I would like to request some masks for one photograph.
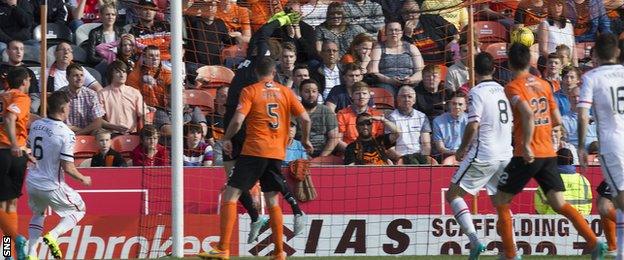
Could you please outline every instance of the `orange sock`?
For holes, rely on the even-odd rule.
[[[220,233],[219,250],[230,251],[230,245],[233,228],[237,218],[237,214],[236,210],[237,202],[223,202],[221,207],[220,220]]]
[[[507,258],[512,258],[516,256],[516,248],[514,242],[514,238],[511,215],[511,212],[508,204],[504,204],[497,207],[498,219],[497,226],[498,232],[501,237],[504,249],[504,253]]]
[[[597,239],[595,235],[585,220],[579,212],[573,207],[568,203],[567,203],[562,206],[560,214],[561,214],[571,221],[574,226],[581,236],[585,239],[587,243],[587,247],[591,250],[595,247],[597,243]]]
[[[283,252],[283,217],[281,208],[277,205],[269,209],[270,221],[270,225],[272,232],[273,241],[275,246],[274,255],[276,255]]]
[[[16,212],[7,213],[2,211],[1,213],[0,211],[0,227],[5,235],[10,236],[12,240],[12,256],[15,256],[15,239],[17,235],[18,216]]]
[[[605,215],[601,215],[601,224],[602,224],[609,251],[612,251],[617,249],[616,240],[616,232],[615,227],[616,225],[614,220],[615,216],[615,209],[611,209],[609,213]]]

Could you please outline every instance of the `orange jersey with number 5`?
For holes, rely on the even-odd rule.
[[[15,124],[15,132],[17,144],[21,147],[26,145],[26,141],[28,133],[28,125],[30,118],[30,108],[31,100],[29,96],[18,89],[12,89],[0,94],[0,146],[10,147],[11,143],[5,128],[5,118],[8,113],[14,113],[17,117]]]
[[[528,73],[519,75],[513,80],[506,85],[505,92],[513,108],[513,130],[514,156],[522,156],[523,138],[523,133],[520,114],[518,108],[519,104],[523,101],[527,102],[533,112],[534,126],[534,134],[530,146],[536,158],[544,158],[557,156],[553,146],[552,133],[552,125],[551,110],[558,109],[554,99],[550,84],[546,81]]]
[[[305,112],[305,110],[294,94],[292,90],[276,82],[264,80],[253,84],[244,88],[241,93],[240,100],[237,111],[246,115],[246,135],[241,154],[251,156],[283,160],[285,159],[286,149],[288,142],[289,124],[291,115],[298,116]]]

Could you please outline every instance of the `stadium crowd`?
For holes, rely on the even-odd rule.
[[[312,119],[311,140],[315,152],[306,154],[299,141],[301,130],[295,121],[286,162],[301,158],[308,158],[322,162],[364,165],[423,164],[452,163],[467,122],[467,94],[470,89],[468,53],[489,52],[496,60],[494,79],[504,85],[512,79],[506,55],[510,32],[521,27],[529,28],[534,34],[532,73],[548,81],[553,89],[563,120],[562,133],[554,133],[556,148],[570,148],[582,145],[596,153],[596,127],[591,125],[586,143],[579,144],[576,138],[576,106],[581,75],[592,66],[591,47],[598,34],[623,32],[624,2],[615,0],[512,0],[485,2],[474,5],[475,32],[472,45],[467,41],[468,9],[462,1],[422,0],[348,0],[337,1],[315,0],[202,0],[184,2],[185,120],[184,164],[188,166],[222,165],[222,150],[219,140],[227,126],[223,124],[229,84],[238,66],[254,48],[253,34],[275,14],[283,10],[301,13],[302,20],[274,31],[269,42],[271,57],[278,61],[276,80],[294,91]],[[168,146],[171,133],[170,93],[172,78],[169,47],[171,41],[169,2],[164,0],[141,0],[137,2],[106,0],[50,0],[47,6],[48,69],[45,78],[39,79],[40,22],[38,18],[40,1],[1,0],[0,8],[0,52],[4,53],[0,73],[6,90],[9,72],[18,66],[27,69],[31,79],[29,91],[32,114],[40,113],[41,82],[46,81],[48,92],[63,91],[71,98],[70,115],[66,122],[78,136],[76,152],[83,166],[164,166],[170,163]],[[356,124],[356,117],[367,112],[371,120]]]

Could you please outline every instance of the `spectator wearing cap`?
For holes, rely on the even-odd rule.
[[[298,124],[294,118],[291,118],[289,126],[288,143],[285,159],[282,162],[282,166],[287,166],[291,162],[300,159],[308,159],[308,155],[306,151],[301,142],[295,139],[295,136],[297,132],[297,128]]]
[[[249,43],[252,33],[250,18],[250,13],[249,9],[240,6],[236,4],[236,0],[220,0],[220,4],[216,16],[224,21],[228,29],[229,35],[232,37],[240,37],[245,43]]]
[[[342,136],[342,137],[337,146],[340,151],[344,150],[346,146],[356,140],[358,136],[358,132],[356,126],[356,119],[359,114],[366,113],[376,117],[383,117],[383,112],[380,111],[368,105],[371,97],[369,88],[367,84],[363,82],[358,82],[354,84],[351,97],[353,101],[352,105],[337,112],[337,119],[339,130]],[[384,131],[385,121],[380,119],[375,121],[371,129],[373,136],[383,135]]]
[[[161,56],[163,61],[168,61],[172,58],[169,51],[170,45],[170,28],[168,23],[163,21],[158,21],[155,19],[157,12],[159,9],[154,0],[140,0],[136,7],[138,16],[139,18],[138,23],[132,24],[128,32],[136,37],[137,41],[145,45],[156,45],[161,51]]]
[[[304,18],[300,20],[298,24],[294,24],[283,26],[276,30],[272,36],[274,38],[281,42],[290,42],[296,46],[297,54],[297,60],[302,61],[307,61],[317,59],[317,52],[315,47],[316,41],[316,36],[314,28],[304,20]],[[299,0],[289,0],[286,4],[286,8],[289,8],[293,12],[302,13]]]
[[[324,105],[317,102],[319,95],[318,83],[313,80],[309,79],[303,81],[301,84],[299,94],[301,98],[301,103],[306,110],[310,117],[312,122],[316,122],[311,127],[309,139],[314,148],[314,150],[310,157],[326,156],[331,155],[337,145],[340,138],[338,128],[338,124],[336,119],[336,115],[331,109]],[[301,129],[298,129],[295,139],[300,139],[301,133]]]
[[[316,28],[316,47],[317,51],[321,52],[323,41],[331,41],[337,43],[339,48],[338,58],[345,55],[354,37],[359,34],[366,32],[361,26],[348,23],[343,4],[340,2],[333,2],[328,6],[326,20],[318,26]]]
[[[103,61],[103,58],[97,52],[96,48],[99,44],[106,43],[112,43],[119,40],[123,33],[123,29],[115,24],[117,17],[117,10],[115,5],[111,3],[107,3],[99,7],[99,19],[102,24],[89,32],[89,37],[85,44],[85,48],[87,51],[89,63],[95,65]]]
[[[574,26],[574,33],[576,42],[588,42],[595,41],[598,34],[611,33],[611,22],[607,14],[603,0],[567,0],[565,10],[566,17],[571,21]]]
[[[16,40],[25,41],[31,39],[31,29],[33,22],[32,8],[28,0],[2,0],[0,3],[0,52],[7,48],[6,44],[12,40]]]
[[[372,35],[376,35],[381,28],[382,28],[384,24],[383,13],[381,5],[370,0],[349,0],[344,4],[345,14],[349,23],[354,25],[358,25],[362,27],[368,34]]]
[[[26,69],[31,79],[29,93],[38,93],[39,89],[39,82],[34,72],[23,63],[24,53],[24,45],[22,41],[17,40],[13,40],[8,43],[8,47],[6,50],[8,58],[8,62],[0,64],[0,78],[2,81],[2,87],[0,87],[1,90],[8,89],[7,75],[10,71],[18,67]],[[37,110],[40,104],[38,103],[31,102],[31,113],[37,113]]]
[[[127,73],[128,68],[122,61],[114,61],[108,66],[106,75],[108,79],[109,85],[97,94],[106,114],[105,119],[102,123],[102,127],[118,134],[136,133],[141,127],[147,111],[147,107],[144,102],[141,93],[136,89],[126,85]]]
[[[349,144],[346,148],[344,161],[345,165],[393,165],[389,149],[393,146],[398,134],[398,129],[393,123],[383,117],[382,115],[376,116],[366,113],[362,113],[356,117],[355,122],[358,135],[356,140]],[[378,123],[382,122],[389,130],[387,134],[376,135],[373,131],[375,123]]]
[[[449,111],[435,118],[432,123],[432,133],[433,137],[432,140],[438,154],[442,156],[440,159],[442,159],[455,154],[456,150],[459,148],[464,131],[468,121],[465,111],[466,107],[466,95],[460,92],[455,94],[449,103]]]
[[[68,66],[67,70],[68,86],[62,88],[58,90],[66,93],[70,100],[69,105],[69,115],[66,122],[70,129],[77,135],[89,135],[96,130],[101,128],[102,123],[102,119],[105,114],[96,92],[91,89],[83,87],[85,78],[84,73],[84,69],[80,65],[73,63]]]

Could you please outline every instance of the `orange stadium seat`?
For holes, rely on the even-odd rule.
[[[373,87],[374,88],[370,88],[372,93],[371,93],[375,104],[378,109],[394,109],[395,105],[394,97],[392,93],[391,93],[387,90],[383,88]]]
[[[493,57],[495,61],[503,61],[508,59],[507,50],[507,43],[493,43],[486,46],[484,51],[490,53]]]
[[[479,21],[474,23],[475,32],[478,38],[479,42],[487,43],[502,42],[509,42],[509,34],[506,29],[501,23],[494,21]]]
[[[140,137],[137,135],[121,135],[113,138],[112,143],[112,148],[118,152],[121,153],[124,158],[128,158],[130,154],[130,152],[140,144]]]
[[[208,91],[193,89],[184,90],[185,104],[193,106],[199,106],[201,110],[205,113],[209,113],[213,111],[214,105],[214,97],[207,92]]]
[[[203,66],[198,69],[197,68],[196,85],[197,88],[210,88],[219,87],[223,85],[230,85],[231,82],[234,76],[235,75],[233,71],[226,67],[220,66]]]
[[[90,158],[99,152],[99,147],[96,140],[94,136],[90,135],[76,135],[76,140],[74,148],[74,158]]]

